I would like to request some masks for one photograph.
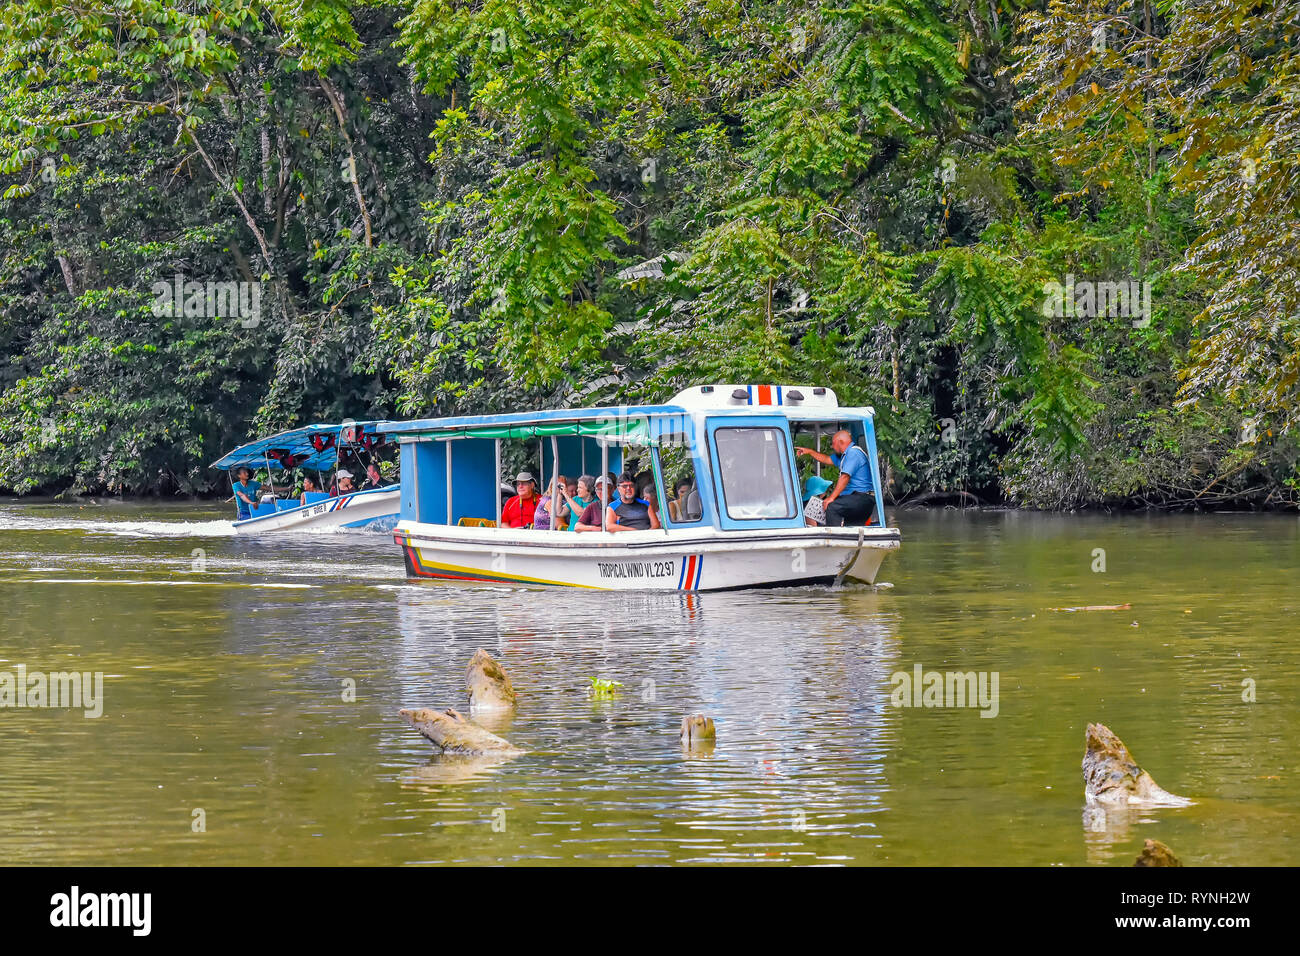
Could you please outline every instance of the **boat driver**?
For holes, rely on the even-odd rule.
[[[251,478],[251,470],[246,467],[240,467],[236,472],[240,480],[232,485],[237,505],[238,519],[242,520],[251,517],[251,509],[257,505],[259,492],[261,484]]]
[[[796,447],[796,455],[804,454],[824,464],[839,468],[840,474],[833,487],[823,499],[826,527],[867,524],[874,510],[874,496],[870,465],[866,452],[852,441],[852,437],[846,429],[835,432],[832,441],[833,454],[829,455],[808,447]]]

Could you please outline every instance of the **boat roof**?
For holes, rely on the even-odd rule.
[[[338,453],[336,446],[344,429],[352,429],[352,442],[365,435],[375,435],[385,422],[381,420],[351,421],[334,424],[318,423],[286,431],[241,445],[214,463],[210,467],[226,470],[241,466],[283,468],[282,456],[304,456],[292,466],[323,471],[335,466]],[[314,439],[321,439],[320,444],[326,444],[325,440],[332,437],[335,442],[322,449],[317,449]]]
[[[833,422],[862,417],[874,418],[874,408],[841,408],[832,389],[812,386],[750,385],[719,385],[694,386],[680,392],[668,404],[610,406],[569,409],[538,410],[491,415],[459,416],[383,422],[375,430],[381,433],[403,435],[437,432],[474,432],[463,437],[492,438],[529,437],[559,434],[599,434],[628,431],[626,422],[638,418],[690,416],[702,412],[740,415],[777,414],[799,421]]]

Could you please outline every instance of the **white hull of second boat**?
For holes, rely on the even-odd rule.
[[[377,532],[391,532],[396,524],[400,502],[400,486],[353,493],[235,522],[234,529],[242,534],[299,530],[361,530]]]
[[[410,578],[523,586],[563,586],[610,590],[717,590],[830,583],[846,578],[873,583],[885,554],[900,547],[899,530],[892,528],[816,528],[719,533],[709,528],[609,533],[585,533],[436,525],[400,521],[393,538],[403,549]]]

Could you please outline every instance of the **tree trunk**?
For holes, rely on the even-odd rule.
[[[366,248],[373,247],[373,235],[370,215],[360,185],[352,138],[347,129],[341,96],[326,77],[318,74],[319,84],[334,111],[340,131],[347,146],[349,172],[349,179],[362,216]]]

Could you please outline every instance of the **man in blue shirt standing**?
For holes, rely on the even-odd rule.
[[[849,431],[839,430],[832,438],[833,454],[828,456],[814,449],[803,447],[796,447],[796,455],[805,454],[822,463],[839,468],[840,474],[834,486],[823,499],[827,527],[866,524],[874,510],[874,492],[869,459],[865,451],[853,442]]]

